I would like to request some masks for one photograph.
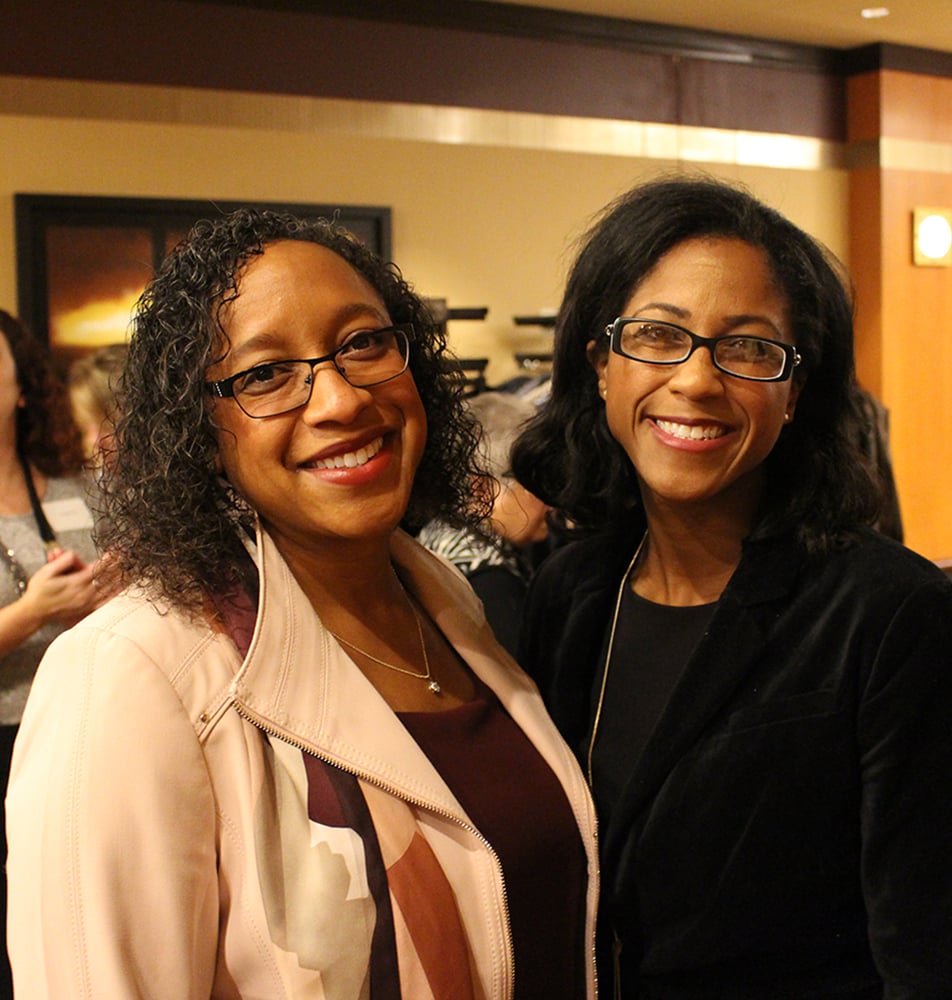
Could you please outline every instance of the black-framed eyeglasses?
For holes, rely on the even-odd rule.
[[[247,416],[258,419],[283,414],[307,404],[311,396],[314,381],[313,370],[316,365],[330,361],[341,376],[355,388],[368,388],[392,380],[407,370],[409,358],[409,335],[412,331],[412,324],[402,324],[374,330],[363,330],[352,333],[338,348],[323,356],[311,359],[290,359],[258,364],[222,380],[206,383],[207,391],[219,398],[233,398]]]
[[[787,380],[802,359],[794,346],[771,339],[742,335],[728,335],[716,338],[702,337],[674,323],[635,317],[619,317],[605,329],[613,352],[628,359],[656,365],[671,365],[683,363],[700,347],[709,350],[713,363],[718,370],[735,377],[757,381],[778,382]]]

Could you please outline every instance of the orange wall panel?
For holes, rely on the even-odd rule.
[[[878,140],[881,135],[881,110],[880,105],[881,73],[871,72],[848,78],[847,85],[848,114],[847,119],[847,137],[849,142],[854,143]]]
[[[850,173],[850,262],[856,290],[857,373],[862,384],[879,397],[890,412],[890,443],[907,544],[933,560],[952,557],[952,268],[914,266],[912,259],[912,213],[917,206],[952,206],[952,174],[941,170],[941,148],[952,141],[952,79],[886,70],[858,75],[848,80],[848,134],[855,163]],[[889,142],[923,143],[922,169],[888,168]],[[910,147],[899,145],[900,150],[908,159]]]
[[[930,142],[952,143],[952,79],[895,71],[882,71],[881,115],[882,137]]]
[[[850,268],[854,288],[856,361],[858,378],[863,386],[878,397],[882,398],[883,361],[881,327],[882,299],[882,266],[880,247],[882,242],[880,172],[876,167],[851,171],[849,194]]]
[[[881,312],[882,398],[891,413],[891,444],[908,544],[932,558],[952,557],[952,268],[913,266],[911,212],[916,205],[952,205],[952,176],[914,171],[883,171],[882,224],[882,308]]]

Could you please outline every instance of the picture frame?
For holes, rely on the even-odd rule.
[[[56,365],[64,372],[75,358],[104,345],[125,340],[133,306],[167,252],[182,239],[196,221],[218,217],[245,205],[310,218],[322,217],[335,219],[387,261],[392,258],[391,211],[388,207],[300,203],[109,197],[18,193],[14,194],[18,316],[39,338],[49,344]]]

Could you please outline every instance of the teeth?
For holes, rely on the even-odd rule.
[[[663,420],[656,420],[657,426],[667,433],[678,438],[686,440],[710,440],[723,436],[726,432],[723,428],[713,426],[689,425]]]
[[[377,454],[383,446],[383,438],[381,437],[356,451],[343,454],[322,460],[316,460],[311,467],[318,469],[354,468],[363,465]]]

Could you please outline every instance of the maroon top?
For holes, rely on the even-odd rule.
[[[568,800],[551,769],[487,687],[479,683],[474,701],[442,712],[398,713],[402,722],[432,762],[482,835],[489,841],[500,860],[506,884],[515,960],[515,999],[520,1000],[543,997],[547,1000],[575,1000],[585,994],[584,917],[587,864],[582,843]]]

